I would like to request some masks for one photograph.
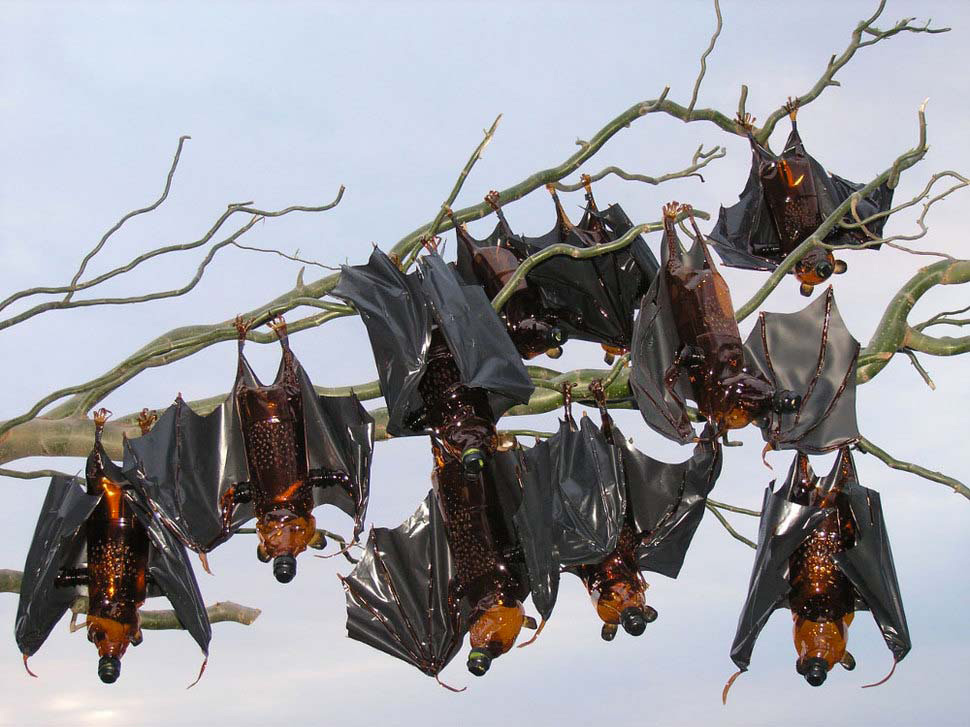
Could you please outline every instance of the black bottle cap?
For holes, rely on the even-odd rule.
[[[276,557],[273,562],[273,573],[276,579],[281,583],[287,583],[293,580],[296,574],[296,558],[291,555],[282,555]]]
[[[816,657],[805,661],[805,671],[804,676],[806,680],[811,686],[816,687],[821,686],[826,680],[828,668],[824,659]]]
[[[470,479],[474,479],[481,473],[484,468],[485,462],[484,454],[481,449],[475,448],[468,448],[462,452],[461,460],[465,476]]]
[[[102,682],[108,684],[114,683],[119,678],[121,671],[121,661],[116,657],[106,655],[100,658],[98,666],[98,675]]]
[[[815,266],[815,273],[824,280],[830,278],[834,271],[834,265],[827,260],[823,260]]]
[[[643,634],[645,630],[647,621],[642,610],[636,607],[630,607],[621,612],[621,623],[625,631],[634,636],[638,636]]]
[[[469,672],[476,676],[483,676],[488,670],[492,661],[492,657],[487,651],[481,650],[472,650],[469,654],[467,662],[467,667]]]

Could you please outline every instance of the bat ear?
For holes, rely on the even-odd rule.
[[[856,661],[852,654],[848,651],[846,651],[843,656],[839,663],[840,663],[843,668],[848,671],[854,670],[856,666]]]
[[[260,562],[265,563],[269,562],[272,559],[261,542],[257,547],[257,552],[256,550],[257,557]]]
[[[835,274],[843,274],[847,271],[848,267],[846,262],[842,260],[835,260],[835,268],[834,270]]]
[[[320,531],[316,531],[314,535],[308,543],[308,547],[318,550],[324,550],[327,545],[327,541],[324,535]]]
[[[799,290],[800,294],[805,297],[811,297],[814,287],[814,286],[807,283],[802,283]]]

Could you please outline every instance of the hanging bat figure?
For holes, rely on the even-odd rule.
[[[647,456],[631,445],[616,427],[606,407],[605,393],[601,382],[594,381],[590,388],[601,414],[601,435],[619,458],[626,498],[615,549],[601,561],[575,567],[572,571],[581,578],[603,623],[601,635],[604,640],[612,641],[621,625],[627,633],[636,636],[643,634],[647,624],[657,619],[657,610],[646,602],[647,585],[641,571],[648,570],[676,578],[681,568],[694,533],[704,513],[706,500],[719,475],[721,466],[721,447],[713,437],[702,438],[690,460],[677,464],[662,463]]]
[[[509,241],[514,236],[500,207],[498,193],[492,190],[485,198],[498,215],[499,222],[491,235],[485,240],[479,241],[470,236],[465,225],[453,219],[458,243],[457,271],[468,284],[481,284],[488,299],[494,299],[501,291],[524,259],[512,247]],[[558,318],[555,313],[544,308],[538,291],[523,278],[516,286],[515,290],[502,309],[500,315],[515,346],[522,358],[531,359],[544,353],[553,358],[560,357],[567,335],[558,324]]]
[[[555,607],[561,568],[601,561],[615,548],[623,509],[623,493],[614,456],[598,429],[585,419],[580,427],[567,416],[557,435],[524,451],[518,446],[494,453],[478,476],[469,479],[456,459],[434,442],[434,489],[414,517],[395,530],[373,529],[363,558],[344,583],[347,594],[349,636],[403,659],[435,678],[459,650],[466,631],[471,645],[466,667],[478,677],[486,673],[495,659],[511,650],[523,628],[537,629],[535,619],[526,615],[523,603],[529,593],[544,625]]]
[[[710,239],[726,265],[747,269],[772,270],[819,227],[838,206],[864,186],[827,173],[821,165],[806,152],[796,125],[797,103],[790,98],[786,106],[793,127],[781,156],[777,156],[758,143],[752,133],[754,120],[747,114],[738,116],[737,125],[748,137],[753,154],[750,176],[738,203],[728,208],[722,207]],[[816,245],[797,262],[793,271],[800,284],[800,293],[810,296],[814,287],[836,274],[847,271],[846,262],[836,259],[830,250]],[[880,237],[887,218],[883,216],[862,226],[848,230],[836,228],[823,240],[828,244],[862,244]],[[857,203],[855,210],[861,221],[890,209],[893,191],[885,183]]]
[[[645,422],[660,433],[683,444],[696,440],[687,415],[686,399],[695,400],[700,415],[711,424],[714,437],[756,421],[771,449],[793,448],[819,453],[856,441],[858,435],[855,413],[855,370],[859,345],[842,323],[831,291],[796,314],[762,314],[757,325],[742,346],[728,286],[717,270],[702,235],[691,217],[696,239],[689,252],[682,250],[673,224],[678,214],[689,207],[671,203],[664,207],[664,236],[661,273],[644,297],[634,331],[630,384]]]
[[[849,448],[841,449],[830,474],[821,480],[815,476],[805,455],[797,454],[784,486],[775,493],[770,485],[765,494],[758,548],[746,603],[741,614],[731,656],[740,671],[726,685],[724,697],[736,676],[748,668],[755,641],[774,609],[788,607],[792,613],[797,672],[812,686],[820,686],[836,663],[851,671],[856,663],[847,648],[848,629],[857,610],[870,610],[897,664],[909,651],[911,644],[878,493],[860,485]]]
[[[373,420],[354,395],[342,397],[319,396],[289,346],[285,323],[280,316],[270,324],[281,342],[282,358],[274,383],[261,385],[242,353],[248,326],[239,319],[235,320],[239,336],[236,379],[228,398],[208,416],[196,415],[179,396],[148,435],[126,442],[126,468],[134,468],[145,478],[152,507],[189,547],[204,554],[226,540],[247,521],[255,517],[258,539],[257,556],[263,563],[272,560],[274,577],[285,584],[296,576],[296,557],[308,547],[322,549],[327,544],[317,529],[312,509],[321,504],[332,504],[354,518],[354,542],[361,532],[369,495],[369,474],[374,432]]]
[[[572,338],[600,343],[609,359],[630,349],[634,313],[641,298],[657,274],[658,263],[643,238],[638,236],[624,249],[586,259],[576,259],[561,255],[546,260],[531,269],[502,311],[512,337],[523,356],[529,358],[552,349],[555,357],[565,339]],[[475,240],[458,224],[458,270],[466,281],[483,285],[491,298],[498,293],[521,262],[532,255],[560,242],[585,249],[614,241],[634,227],[620,205],[611,205],[604,211],[599,210],[593,197],[588,176],[584,176],[587,201],[583,217],[577,226],[570,221],[553,186],[547,186],[555,205],[557,221],[553,230],[535,239],[513,234],[493,192],[486,199],[500,217],[495,231],[484,241]]]
[[[149,596],[167,595],[180,622],[206,655],[211,634],[208,617],[191,567],[181,543],[152,515],[140,483],[110,461],[100,441],[108,412],[103,409],[94,412],[95,445],[86,462],[85,485],[77,478],[56,475],[51,481],[25,564],[15,630],[26,668],[28,658],[38,650],[59,620],[80,596],[87,595],[86,633],[99,652],[98,675],[102,682],[111,684],[120,677],[121,661],[129,646],[138,646],[142,641],[139,610]]]
[[[420,258],[417,271],[406,275],[387,255],[375,248],[367,265],[344,266],[333,294],[355,305],[367,329],[377,366],[382,392],[388,405],[388,433],[393,436],[431,435],[447,455],[460,461],[467,477],[476,478],[483,469],[486,458],[496,451],[495,422],[514,404],[527,403],[534,387],[516,349],[480,286],[463,284],[454,268],[446,263],[429,242],[429,254]]]

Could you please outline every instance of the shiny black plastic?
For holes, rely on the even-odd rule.
[[[187,546],[202,553],[225,541],[235,530],[254,517],[253,503],[236,498],[229,533],[224,533],[220,500],[229,488],[251,482],[244,438],[235,393],[240,385],[255,389],[261,385],[239,348],[236,379],[231,392],[221,405],[205,417],[197,414],[179,397],[162,415],[148,434],[125,442],[125,470],[138,473],[152,508]],[[354,538],[362,531],[369,495],[369,476],[375,423],[354,395],[339,397],[319,396],[296,357],[291,358],[300,389],[308,471],[315,505],[332,504],[355,519]],[[285,356],[276,375],[277,382],[284,375]]]
[[[78,596],[85,595],[83,587],[55,585],[61,569],[77,568],[86,562],[85,524],[102,497],[86,494],[83,479],[54,476],[51,481],[37,524],[25,564],[15,628],[17,644],[23,654],[30,656],[40,648],[53,628]],[[183,546],[152,513],[139,478],[129,472],[123,472],[111,462],[102,449],[101,458],[106,474],[114,481],[125,484],[124,497],[147,532],[150,544],[148,569],[151,585],[148,596],[164,595],[169,599],[179,620],[206,654],[211,632],[206,610],[192,569]]]
[[[395,529],[372,528],[363,556],[350,575],[341,579],[346,591],[348,636],[412,664],[430,676],[437,676],[459,650],[467,627],[451,585],[454,568],[441,515],[433,493],[429,493],[413,516]]]
[[[788,579],[789,558],[832,510],[800,505],[791,500],[791,494],[798,481],[797,455],[784,485],[776,493],[771,485],[766,489],[760,526],[758,545],[747,597],[740,616],[730,657],[741,670],[748,669],[754,644],[760,632],[775,609],[787,606],[790,587]],[[861,486],[854,476],[841,482],[842,495],[847,497],[856,527],[855,544],[835,557],[836,563],[858,593],[855,610],[870,610],[896,662],[901,661],[912,647],[878,492]],[[842,448],[831,471],[819,486],[822,492],[829,492],[843,469],[844,458],[849,458],[849,471],[856,472],[848,448]]]
[[[806,160],[810,167],[819,206],[819,224],[852,194],[864,187],[827,172],[815,159],[806,153],[795,122],[781,156],[775,156],[748,134],[752,149],[752,166],[746,186],[740,195],[739,202],[729,208],[721,207],[717,223],[710,235],[710,239],[725,265],[746,269],[761,270],[773,270],[785,256],[780,239],[764,196],[759,170],[762,165],[797,158]],[[860,219],[891,209],[893,190],[885,183],[858,202],[857,209]],[[832,244],[858,244],[868,239],[862,231],[852,232],[836,227],[823,241]],[[880,236],[887,218],[883,217],[866,225],[873,235]],[[851,215],[846,215],[847,221],[854,221]]]
[[[855,441],[859,437],[855,412],[856,364],[860,345],[845,328],[830,285],[825,293],[800,311],[792,314],[761,313],[760,319],[744,344],[745,365],[762,374],[778,391],[789,390],[802,397],[797,410],[780,414],[769,410],[759,423],[765,440],[777,449],[797,449],[812,453],[823,453]],[[683,346],[673,318],[665,276],[659,275],[643,300],[634,328],[630,385],[640,411],[646,423],[659,433],[682,444],[687,444],[696,436],[683,403],[694,397],[686,373],[676,378],[668,390],[664,378]],[[699,269],[706,263],[699,241],[684,254],[687,264]],[[666,264],[668,251],[664,248],[661,261]]]
[[[350,302],[357,308],[367,329],[377,366],[381,389],[387,403],[389,416],[387,430],[393,437],[428,433],[428,428],[417,423],[424,403],[417,387],[424,373],[433,330],[440,329],[459,369],[463,385],[488,391],[493,417],[497,419],[514,404],[527,402],[534,388],[526,370],[504,327],[479,286],[462,284],[455,271],[435,253],[424,256],[419,263],[419,271],[405,275],[380,249],[375,248],[366,266],[343,266],[339,282],[331,294]]]

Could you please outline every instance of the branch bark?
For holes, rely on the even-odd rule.
[[[207,607],[207,613],[210,623],[233,622],[250,626],[261,614],[260,609],[245,606],[229,601],[223,601]],[[139,612],[141,628],[149,630],[184,630],[173,610],[141,610]],[[0,593],[19,593],[23,575],[22,571],[0,569]],[[71,607],[73,613],[87,613],[89,600],[85,597],[79,597]]]

